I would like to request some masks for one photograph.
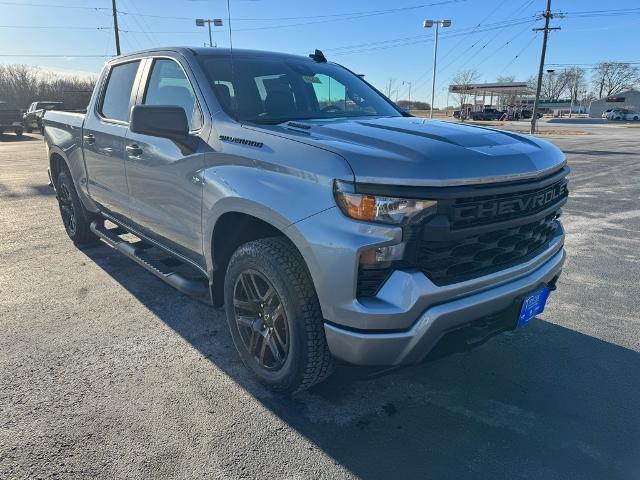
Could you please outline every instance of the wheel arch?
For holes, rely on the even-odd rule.
[[[213,302],[215,306],[222,306],[224,302],[224,279],[230,258],[239,246],[250,241],[271,237],[283,237],[290,241],[292,245],[300,254],[308,271],[309,268],[298,244],[296,235],[292,235],[293,231],[289,229],[290,223],[278,215],[259,213],[247,208],[236,208],[222,213],[212,222],[209,235],[204,236],[207,242],[204,249],[208,267]]]

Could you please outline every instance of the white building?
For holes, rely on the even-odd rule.
[[[626,109],[634,111],[640,111],[640,91],[634,90],[629,90],[601,99],[592,101],[590,107],[589,116],[593,118],[600,118],[605,110],[612,109]]]

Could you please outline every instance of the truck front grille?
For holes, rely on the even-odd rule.
[[[404,227],[403,238],[406,243],[405,255],[402,261],[397,261],[387,269],[371,270],[360,269],[358,273],[357,297],[375,296],[394,269],[421,271],[435,284],[440,286],[465,281],[502,270],[530,260],[547,249],[553,238],[563,233],[557,218],[568,196],[567,181],[568,168],[564,167],[542,179],[490,185],[433,188],[424,192],[413,191],[403,196],[436,199],[438,203],[438,213],[422,222]]]
[[[451,284],[488,274],[526,261],[534,257],[547,248],[552,238],[558,234],[559,227],[555,212],[542,219],[517,226],[466,237],[458,241],[420,241],[417,246],[415,267],[420,270],[433,282],[437,285]]]

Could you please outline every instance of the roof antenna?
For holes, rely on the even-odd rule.
[[[322,51],[316,48],[314,53],[309,55],[309,57],[318,63],[325,63],[328,61],[327,60]]]

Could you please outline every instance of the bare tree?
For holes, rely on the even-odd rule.
[[[578,103],[578,97],[579,93],[585,89],[586,85],[586,73],[584,69],[580,67],[573,67],[565,72],[568,80],[568,87],[570,94],[571,98],[573,99],[574,103]]]
[[[75,109],[85,108],[92,92],[96,79],[92,77],[71,77],[58,75],[50,72],[44,72],[35,67],[23,65],[0,65],[0,99],[18,108],[25,108],[33,101],[63,101],[66,108]]]
[[[516,103],[517,95],[514,93],[506,93],[508,94],[498,95],[497,97],[499,106],[504,108],[506,106]],[[511,83],[515,82],[515,76],[499,76],[495,79],[497,83]]]
[[[457,98],[461,110],[466,105],[468,105],[471,94],[464,88],[477,82],[481,77],[480,73],[474,69],[459,71],[452,79],[452,84],[460,87],[458,91],[452,92],[455,98]]]
[[[602,62],[596,66],[592,79],[594,86],[594,90],[597,94],[598,98],[606,97],[624,91],[640,84],[640,69],[631,65],[626,63]]]
[[[389,78],[385,85],[385,94],[390,100],[396,89],[395,87],[396,83],[396,79],[394,78]]]

